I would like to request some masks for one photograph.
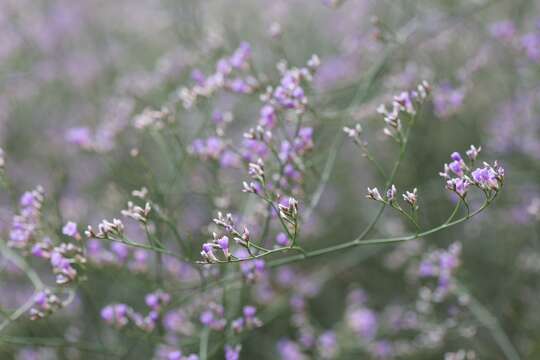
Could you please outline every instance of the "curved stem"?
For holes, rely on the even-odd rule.
[[[303,260],[305,259],[312,258],[327,254],[332,253],[359,246],[371,245],[390,244],[414,240],[440,231],[463,222],[483,211],[490,203],[492,199],[487,199],[481,207],[469,215],[450,222],[446,222],[434,228],[415,234],[405,236],[385,238],[365,240],[362,239],[362,234],[353,240],[344,243],[306,252],[305,254],[292,256],[283,259],[279,259],[269,264],[270,267],[274,267]]]

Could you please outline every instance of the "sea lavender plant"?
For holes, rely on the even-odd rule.
[[[505,170],[499,162],[481,162],[480,157],[496,152],[513,176],[518,163],[496,144],[498,140],[524,155],[537,153],[533,125],[521,142],[508,137],[516,131],[499,131],[495,121],[484,149],[472,145],[465,153],[452,152],[441,173],[443,185],[431,181],[446,149],[481,140],[484,117],[507,96],[476,87],[500,81],[528,96],[538,58],[538,30],[526,21],[494,23],[484,35],[460,36],[470,16],[493,4],[423,4],[415,17],[363,1],[325,1],[321,4],[266,4],[262,33],[236,19],[258,19],[257,4],[126,4],[122,1],[98,8],[86,1],[71,6],[57,0],[42,7],[15,2],[0,6],[0,39],[0,73],[7,69],[9,87],[0,89],[0,132],[0,184],[7,192],[0,197],[0,244],[1,265],[6,275],[6,299],[0,299],[2,341],[0,352],[20,358],[45,357],[42,347],[53,348],[51,357],[78,358],[233,359],[258,357],[274,359],[419,358],[471,359],[478,355],[519,359],[519,352],[487,307],[472,295],[475,273],[467,274],[475,249],[499,227],[490,219],[497,215],[507,223]],[[516,55],[516,72],[491,68],[500,45]],[[520,310],[537,289],[531,284],[519,289],[519,306],[499,298],[504,314]],[[534,338],[521,332],[519,346],[522,353],[533,354]],[[312,32],[300,12],[308,10],[316,27],[327,27],[324,37]],[[456,69],[435,53],[455,50]],[[487,253],[475,260],[486,268],[500,264]],[[527,201],[527,221],[537,219],[534,202]],[[441,188],[449,190],[454,207],[446,217],[447,197]],[[501,198],[501,215],[495,210],[483,212]],[[510,82],[505,76],[515,72],[522,81]],[[538,194],[533,183],[523,194]],[[44,184],[27,193],[28,183]],[[453,119],[445,123],[429,120],[435,117]],[[372,22],[358,21],[376,13]],[[396,88],[412,88],[390,96]],[[484,78],[488,70],[501,75]],[[453,244],[445,247],[444,233]],[[512,179],[512,187],[525,186]],[[518,333],[517,325],[504,324]],[[503,249],[494,244],[490,253]]]

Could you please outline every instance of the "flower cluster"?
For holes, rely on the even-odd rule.
[[[233,330],[237,333],[239,333],[245,330],[250,330],[262,326],[262,322],[256,316],[256,308],[252,306],[245,306],[243,309],[243,317],[233,320],[231,326]]]
[[[233,256],[230,250],[231,243],[230,238],[237,244],[251,252],[250,233],[245,225],[241,231],[237,228],[234,220],[232,214],[228,213],[224,216],[222,212],[218,212],[217,217],[212,220],[216,225],[224,230],[225,234],[219,237],[216,233],[213,233],[213,241],[208,243],[203,244],[202,248],[201,255],[206,262],[211,263],[220,262],[214,251],[215,250],[221,251],[226,262]]]
[[[224,349],[225,353],[225,360],[240,360],[240,352],[242,347],[239,345],[234,346],[226,345]]]
[[[223,306],[215,303],[210,303],[207,309],[201,313],[200,317],[200,321],[202,325],[216,331],[223,331],[228,321],[225,319]]]
[[[50,262],[53,268],[53,271],[56,275],[56,283],[60,285],[64,285],[73,281],[77,278],[78,274],[76,267],[74,265],[80,266],[86,264],[87,261],[81,248],[71,243],[63,243],[55,247],[50,252]],[[39,252],[43,252],[43,248],[39,248]],[[34,256],[36,253],[33,248]]]
[[[442,301],[450,291],[452,291],[455,285],[453,282],[453,274],[460,264],[459,258],[461,253],[462,248],[461,244],[456,242],[451,245],[448,249],[441,249],[433,251],[424,256],[419,266],[418,273],[419,277],[424,278],[437,278],[437,287],[433,292],[431,297],[433,301],[438,302]]]
[[[56,311],[63,307],[63,303],[57,296],[48,289],[46,289],[37,293],[34,297],[34,302],[32,307],[29,312],[31,320],[37,320],[42,319],[50,315]]]
[[[452,162],[444,165],[444,170],[438,174],[446,180],[446,187],[451,191],[457,194],[460,198],[464,200],[467,194],[469,187],[473,185],[481,189],[487,194],[491,192],[497,193],[503,185],[504,181],[504,169],[496,162],[492,165],[484,162],[483,167],[472,170],[472,166],[482,148],[477,148],[472,144],[467,153],[468,164],[459,153],[455,152],[451,154]]]
[[[417,89],[409,92],[403,92],[393,98],[391,109],[387,109],[386,105],[382,104],[377,108],[377,112],[383,116],[386,125],[383,130],[384,134],[394,139],[400,143],[403,139],[403,127],[401,117],[404,113],[409,116],[414,116],[417,111],[417,107],[423,103],[427,98],[431,89],[430,85],[425,80],[417,86]]]
[[[134,324],[138,328],[146,332],[150,332],[154,330],[163,310],[163,307],[170,302],[170,295],[160,290],[146,295],[145,302],[150,309],[148,314],[144,316],[125,304],[114,304],[108,305],[101,310],[101,316],[104,321],[117,328],[122,328],[126,326],[130,323]]]
[[[39,185],[35,190],[24,193],[20,199],[20,213],[13,217],[10,233],[10,238],[9,245],[13,247],[28,249],[39,227],[40,217],[44,199],[44,189]]]
[[[268,101],[272,104],[276,104],[285,109],[293,109],[300,113],[305,111],[307,103],[307,98],[303,87],[302,86],[302,81],[311,81],[315,70],[319,67],[320,61],[317,55],[313,55],[308,62],[307,67],[297,68],[288,68],[287,63],[283,61],[278,63],[277,67],[281,74],[281,79],[279,84],[275,89],[267,88],[267,94],[263,96],[263,99]],[[274,115],[273,110],[267,107],[261,110],[262,118]]]
[[[527,56],[533,63],[540,63],[540,32],[538,28],[530,32],[519,34],[515,23],[510,20],[502,20],[492,24],[489,29],[493,37]]]
[[[236,258],[241,259],[248,259],[247,261],[242,261],[240,264],[240,269],[244,278],[247,282],[253,283],[262,278],[266,273],[266,262],[262,259],[257,259],[249,260],[251,256],[245,248],[239,248],[234,254]]]
[[[144,208],[141,207],[134,204],[132,201],[127,202],[128,208],[120,212],[123,216],[131,218],[137,221],[142,225],[146,225],[148,220],[148,216],[151,210],[151,206],[149,202],[146,202]]]
[[[85,234],[88,238],[101,239],[115,239],[122,238],[124,234],[124,225],[121,220],[114,218],[112,222],[104,219],[98,226],[98,230],[99,231],[95,232],[90,224],[85,232]]]
[[[243,41],[230,57],[225,57],[218,60],[216,64],[215,71],[211,75],[205,76],[202,71],[195,69],[192,73],[192,77],[196,84],[190,88],[184,87],[178,90],[178,94],[179,98],[182,102],[184,107],[188,109],[192,107],[199,97],[208,97],[215,93],[218,89],[226,89],[236,93],[245,94],[252,93],[259,85],[256,79],[250,75],[242,77],[238,76],[234,77],[236,71],[242,71],[249,70],[251,57],[251,47],[249,43]]]
[[[419,227],[417,222],[419,206],[418,205],[418,191],[416,187],[411,191],[406,191],[402,195],[403,200],[409,205],[410,211],[407,211],[402,208],[397,199],[398,192],[395,185],[391,185],[384,195],[385,196],[381,195],[377,188],[367,188],[367,193],[366,197],[371,200],[377,201],[390,206],[410,220],[418,229]]]

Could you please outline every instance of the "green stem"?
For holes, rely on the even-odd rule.
[[[199,352],[199,359],[202,360],[207,360],[208,352],[208,345],[209,339],[210,329],[206,327],[202,332],[201,334]]]
[[[295,262],[310,258],[312,258],[327,254],[336,252],[359,246],[372,245],[390,244],[414,240],[418,239],[422,237],[436,233],[445,229],[463,222],[483,211],[490,203],[492,199],[487,199],[481,207],[471,214],[450,222],[448,222],[434,228],[415,234],[405,236],[386,238],[363,240],[363,234],[351,241],[340,244],[306,252],[304,254],[292,256],[282,259],[280,259],[270,263],[270,267],[280,266],[286,264]]]

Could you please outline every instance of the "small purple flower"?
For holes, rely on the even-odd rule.
[[[351,328],[361,336],[369,340],[373,339],[377,332],[378,326],[378,322],[376,314],[368,308],[360,308],[351,312],[348,317],[348,323]]]
[[[227,259],[229,256],[229,239],[227,236],[223,236],[217,240],[217,243]]]
[[[209,262],[215,262],[219,261],[213,252],[214,246],[213,244],[209,243],[205,243],[202,245],[202,249],[201,256]]]
[[[90,129],[86,127],[76,127],[67,130],[65,134],[65,140],[70,143],[78,146],[84,149],[89,149],[92,145],[92,137]]]
[[[456,162],[462,162],[463,160],[460,154],[458,153],[460,152],[453,152],[450,156],[452,160],[454,160]]]
[[[252,306],[245,306],[243,309],[243,313],[246,318],[252,318],[255,316],[256,312],[256,308]]]
[[[309,358],[303,354],[299,345],[296,343],[288,339],[283,339],[278,342],[277,347],[278,352],[282,360],[305,360]]]
[[[470,149],[466,151],[467,156],[471,161],[475,161],[477,157],[482,149],[482,147],[480,147],[476,148],[474,145],[470,145]]]
[[[266,105],[261,108],[260,113],[260,119],[259,121],[260,125],[268,129],[270,129],[274,128],[277,122],[277,116],[274,107],[270,105]]]
[[[463,177],[464,176],[464,172],[463,165],[462,161],[453,161],[448,165],[450,170],[456,175],[459,177]]]
[[[281,232],[277,234],[276,239],[276,243],[281,246],[286,246],[289,244],[289,240],[287,235],[285,233]]]
[[[114,242],[111,246],[111,250],[115,255],[118,261],[123,262],[124,262],[128,259],[129,253],[129,247],[126,245],[118,242]]]
[[[63,234],[67,236],[75,238],[78,234],[77,225],[75,222],[71,222],[71,221],[67,223],[66,223],[63,228],[62,231]]]
[[[241,345],[232,346],[226,345],[225,348],[225,360],[239,360],[240,358]]]
[[[452,178],[454,179],[447,180],[447,188],[452,191],[456,192],[463,199],[466,195],[470,184],[469,180],[468,180],[464,178]]]
[[[480,187],[485,188],[493,189],[497,190],[499,188],[499,184],[497,178],[497,173],[490,167],[486,166],[482,168],[478,168],[471,173],[473,179]]]
[[[204,311],[200,316],[200,320],[202,324],[206,326],[210,326],[210,325],[214,319],[213,313],[210,311]]]
[[[192,80],[194,80],[198,85],[203,86],[205,82],[206,78],[206,77],[203,72],[199,69],[198,70],[197,68],[192,70],[191,75]]]
[[[232,70],[232,67],[230,62],[226,59],[221,59],[217,62],[216,67],[216,71],[224,76],[225,76],[229,75]]]
[[[508,20],[504,20],[492,24],[489,29],[492,36],[499,40],[506,41],[510,41],[515,35],[517,31],[515,25],[512,21]]]
[[[242,42],[233,54],[229,60],[231,66],[235,68],[239,68],[246,67],[251,56],[251,46],[250,44],[246,42]]]

